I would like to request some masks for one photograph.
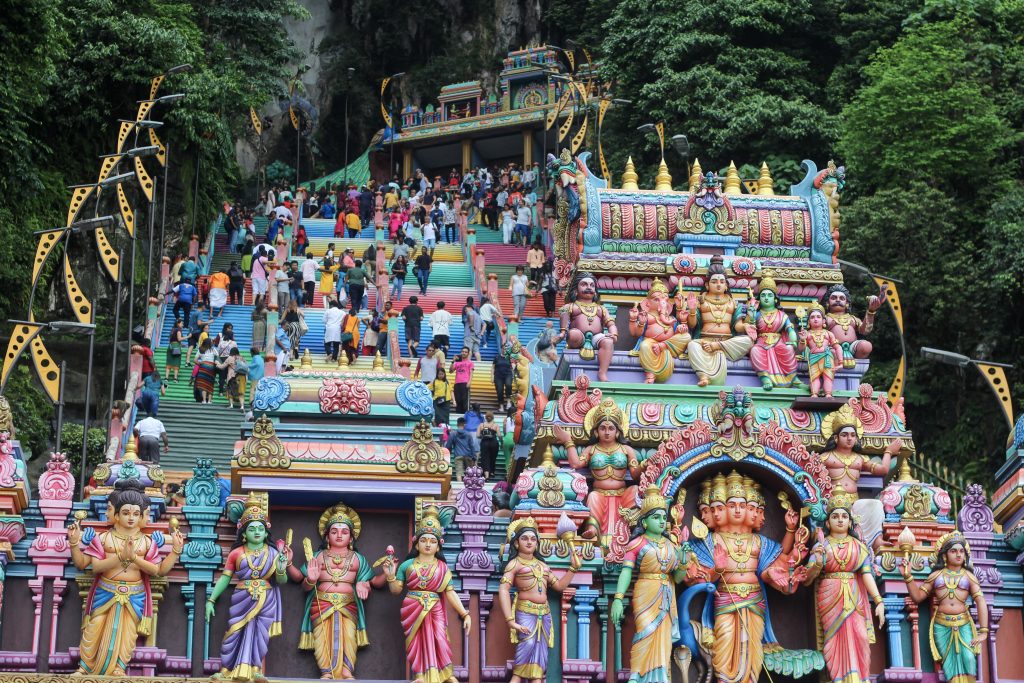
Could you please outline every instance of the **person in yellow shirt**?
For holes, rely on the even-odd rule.
[[[332,258],[326,256],[320,269],[319,291],[322,295],[325,308],[328,304],[328,301],[335,296],[335,284],[336,274],[340,267]]]
[[[223,314],[223,310],[227,303],[227,292],[230,278],[226,271],[218,271],[209,277],[209,286],[210,290],[209,294],[212,319],[217,319]]]
[[[342,324],[342,329],[341,340],[343,352],[347,355],[350,365],[354,363],[355,361],[360,341],[360,334],[358,313],[358,309],[353,308],[345,318]]]
[[[345,220],[349,238],[357,238],[362,228],[359,216],[357,212],[352,211],[347,214]]]
[[[443,367],[439,367],[435,378],[429,385],[433,397],[434,407],[434,425],[448,424],[450,417],[450,411],[453,398],[453,388],[451,383],[447,379],[446,372]]]

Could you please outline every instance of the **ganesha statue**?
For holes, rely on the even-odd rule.
[[[644,370],[646,383],[664,383],[670,378],[673,370],[673,359],[682,357],[691,339],[686,322],[688,310],[686,302],[678,292],[674,300],[670,298],[668,288],[662,280],[656,279],[651,286],[646,299],[636,304],[629,314],[630,333],[638,339],[634,354],[639,356],[641,366]]]

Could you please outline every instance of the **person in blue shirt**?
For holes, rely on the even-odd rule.
[[[247,379],[251,388],[250,393],[250,406],[256,392],[256,386],[260,380],[265,376],[265,362],[260,350],[255,348],[250,349],[251,358],[248,365]]]
[[[333,219],[336,211],[334,206],[329,199],[320,207],[320,209],[318,213],[319,217],[326,219]]]
[[[283,225],[283,222],[281,218],[275,218],[270,224],[266,236],[266,243],[270,245],[274,244],[277,236]]]
[[[178,272],[178,284],[186,280],[193,283],[195,282],[199,273],[198,265],[197,265],[195,256],[190,256],[187,260],[183,262]]]
[[[465,469],[476,464],[478,448],[474,436],[466,430],[466,418],[460,417],[457,421],[457,429],[450,433],[446,446],[454,457],[455,461],[456,476],[458,480],[462,482]]]
[[[138,398],[136,400],[136,407],[141,411],[146,412],[148,416],[156,417],[158,413],[160,396],[165,393],[165,385],[158,372],[154,371],[143,378],[143,386]]]
[[[198,295],[198,291],[192,283],[191,279],[187,277],[183,277],[179,285],[174,286],[172,290],[176,297],[176,300],[172,310],[175,319],[179,318],[181,311],[185,311],[183,317],[185,326],[189,326],[192,306]]]

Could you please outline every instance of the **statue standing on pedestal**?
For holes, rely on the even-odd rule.
[[[675,583],[683,578],[681,569],[681,549],[667,534],[668,521],[667,502],[657,486],[651,486],[646,492],[635,521],[633,536],[627,547],[626,555],[610,611],[610,618],[616,624],[620,623],[624,614],[623,598],[636,572],[631,602],[633,609],[635,630],[630,653],[630,683],[641,683],[671,681],[672,645],[680,638],[679,621],[675,596]]]
[[[207,600],[206,609],[207,623],[214,617],[216,600],[227,590],[232,580],[236,582],[231,598],[228,626],[221,647],[221,671],[214,677],[237,681],[265,681],[265,660],[269,649],[270,639],[281,634],[281,598],[279,585],[287,582],[287,567],[292,564],[292,549],[282,543],[278,549],[271,544],[269,515],[255,495],[250,497],[238,522],[238,536],[228,555],[223,572]]]
[[[554,646],[554,633],[546,589],[562,592],[569,586],[581,563],[578,553],[571,552],[569,570],[557,580],[546,563],[534,556],[540,544],[536,521],[531,516],[510,522],[507,532],[510,557],[500,582],[498,601],[509,628],[512,641],[516,646],[513,671],[510,683],[519,683],[524,680],[539,683],[546,677],[549,650]],[[514,602],[510,597],[510,589],[513,585],[517,591]]]
[[[151,503],[142,484],[136,479],[117,480],[108,502],[108,519],[112,521],[111,529],[97,534],[90,528],[83,531],[79,523],[72,524],[67,530],[72,560],[78,569],[92,569],[94,580],[87,598],[82,629],[78,675],[123,677],[136,647],[138,635],[150,635],[153,624],[152,594],[149,577],[167,575],[179,559],[185,543],[185,537],[175,530],[171,536],[172,547],[167,556],[160,560],[159,551],[165,541],[159,530],[150,535],[142,533],[149,516]]]
[[[686,323],[687,315],[686,303],[679,293],[674,300],[670,298],[668,288],[662,280],[656,278],[650,288],[646,299],[636,304],[629,314],[630,333],[638,339],[637,350],[641,366],[645,370],[645,383],[665,382],[671,377],[674,367],[673,360],[685,354],[687,345],[691,340]]]
[[[747,317],[744,306],[736,302],[731,295],[722,257],[718,255],[711,258],[704,286],[704,290],[699,299],[691,294],[688,304],[688,327],[693,333],[693,339],[687,346],[688,359],[697,374],[699,386],[725,384],[727,373],[727,360],[735,361],[747,355],[754,342],[746,333]]]
[[[970,565],[970,549],[966,539],[960,531],[953,531],[939,538],[935,545],[937,549],[932,561],[933,571],[923,583],[918,585],[913,578],[909,564],[905,561],[901,563],[901,569],[911,598],[919,603],[931,596],[933,601],[932,618],[929,639],[934,660],[940,663],[947,683],[974,683],[977,675],[977,658],[989,632],[989,612],[977,578]],[[974,601],[981,627],[976,629],[968,605],[968,596]]]
[[[615,342],[619,336],[615,321],[600,302],[595,276],[587,272],[578,272],[570,285],[565,304],[560,311],[560,329],[557,341],[567,339],[567,346],[572,349],[578,349],[582,359],[590,360],[597,356],[598,360],[597,380],[607,381],[607,373],[611,363]]]
[[[867,683],[870,672],[870,644],[875,642],[869,599],[873,602],[880,627],[884,625],[885,615],[884,605],[872,573],[871,552],[856,536],[852,528],[853,512],[841,498],[829,500],[827,524],[828,536],[819,530],[818,541],[812,549],[807,567],[807,585],[815,583],[815,602],[822,640],[820,644],[832,683]]]
[[[425,510],[416,531],[415,544],[408,559],[398,567],[393,557],[388,557],[383,566],[390,593],[397,595],[407,588],[401,609],[401,623],[406,636],[406,651],[414,683],[458,683],[454,674],[452,650],[448,635],[448,622],[444,602],[448,603],[462,620],[464,632],[468,633],[471,627],[471,617],[455,592],[451,572],[439,553],[443,540],[443,527],[437,508],[430,507]]]
[[[894,439],[887,448],[880,463],[874,463],[862,452],[859,440],[863,433],[863,427],[859,419],[854,415],[851,407],[847,404],[827,416],[822,421],[822,437],[826,441],[825,450],[820,454],[820,458],[827,468],[834,487],[833,499],[851,510],[854,518],[859,524],[861,537],[868,547],[877,550],[881,543],[882,524],[884,520],[884,511],[881,501],[874,499],[859,499],[858,482],[863,473],[886,476],[890,469],[892,457],[898,454],[902,446],[901,439]]]
[[[289,578],[301,583],[307,595],[299,648],[313,651],[323,679],[353,680],[358,648],[368,645],[363,603],[368,597],[373,573],[368,560],[354,549],[362,526],[359,515],[346,505],[340,503],[322,513],[318,527],[322,543],[321,550],[314,555],[307,538],[304,542],[307,563],[300,569],[292,565],[288,567]]]

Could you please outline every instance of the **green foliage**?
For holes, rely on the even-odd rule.
[[[81,471],[80,467],[81,459],[81,447],[83,436],[83,428],[81,424],[75,423],[64,423],[61,430],[61,448],[72,464],[72,473],[77,480]],[[103,429],[93,427],[88,430],[86,445],[87,472],[91,473],[94,468],[105,461],[106,434]]]
[[[912,29],[892,47],[880,50],[865,71],[868,83],[842,112],[846,125],[838,146],[843,157],[854,170],[863,187],[885,187],[911,179],[924,181],[952,195],[974,185],[979,169],[990,168],[999,154],[1014,138],[991,96],[991,90],[980,76],[970,45],[962,37],[972,33],[968,20],[959,18]],[[927,135],[911,134],[917,130],[928,131]]]
[[[31,451],[34,458],[38,457],[50,449],[52,429],[51,424],[54,412],[54,407],[46,396],[34,383],[34,371],[28,367],[28,361],[22,361],[14,368],[3,393],[8,399],[11,406],[16,434],[23,447]]]
[[[276,160],[267,167],[265,172],[268,185],[286,185],[290,186],[294,185],[295,175],[295,168],[280,160]]]

